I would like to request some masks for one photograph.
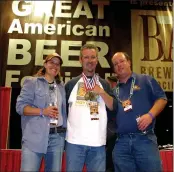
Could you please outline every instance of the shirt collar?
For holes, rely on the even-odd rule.
[[[133,78],[136,79],[136,75],[133,71],[130,77],[129,77],[126,83],[127,83],[133,79]],[[118,83],[118,85],[123,84],[125,83],[120,83],[118,79],[117,85]]]
[[[44,81],[48,82],[45,78],[44,76],[39,76],[38,79],[40,80],[44,80]]]

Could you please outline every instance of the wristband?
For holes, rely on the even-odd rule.
[[[43,108],[41,108],[40,111],[40,116],[43,117],[44,117],[43,112]]]
[[[154,115],[153,117],[152,113],[148,112],[149,116],[153,119],[151,120],[154,120]]]

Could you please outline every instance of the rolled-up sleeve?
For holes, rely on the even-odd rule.
[[[18,96],[16,104],[16,110],[19,115],[23,115],[24,107],[28,105],[33,106],[34,101],[34,97],[35,83],[36,79],[32,77],[31,78],[27,78],[24,82],[23,87],[21,89],[20,95]]]

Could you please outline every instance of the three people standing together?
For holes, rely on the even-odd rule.
[[[113,153],[114,166],[116,172],[121,172],[130,171],[135,172],[148,171],[161,171],[161,166],[158,148],[154,132],[155,118],[163,109],[167,102],[165,94],[155,79],[149,76],[136,74],[131,71],[131,61],[128,55],[123,52],[116,53],[112,58],[114,70],[117,75],[118,83],[112,91],[109,84],[96,73],[96,67],[98,63],[98,48],[94,45],[88,43],[81,47],[79,60],[82,66],[82,73],[78,76],[67,82],[65,86],[60,82],[60,68],[63,62],[60,56],[56,53],[47,56],[44,63],[44,67],[33,77],[26,79],[19,95],[16,106],[17,112],[21,115],[22,135],[22,152],[21,171],[38,171],[42,157],[45,157],[45,167],[46,171],[61,171],[62,156],[64,149],[64,141],[66,140],[66,144],[65,148],[66,154],[66,171],[82,171],[84,164],[86,164],[87,171],[106,171],[106,150],[105,150],[108,120],[113,114],[116,119],[116,127],[117,137]],[[66,138],[65,137],[66,123],[67,125]]]

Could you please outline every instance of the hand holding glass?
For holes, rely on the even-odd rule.
[[[57,114],[56,118],[51,118],[50,120],[50,124],[55,125],[59,124],[58,123],[58,116]],[[57,105],[57,103],[56,102],[52,102],[51,104],[50,102],[50,106],[54,106],[55,108],[53,109],[58,110]]]

